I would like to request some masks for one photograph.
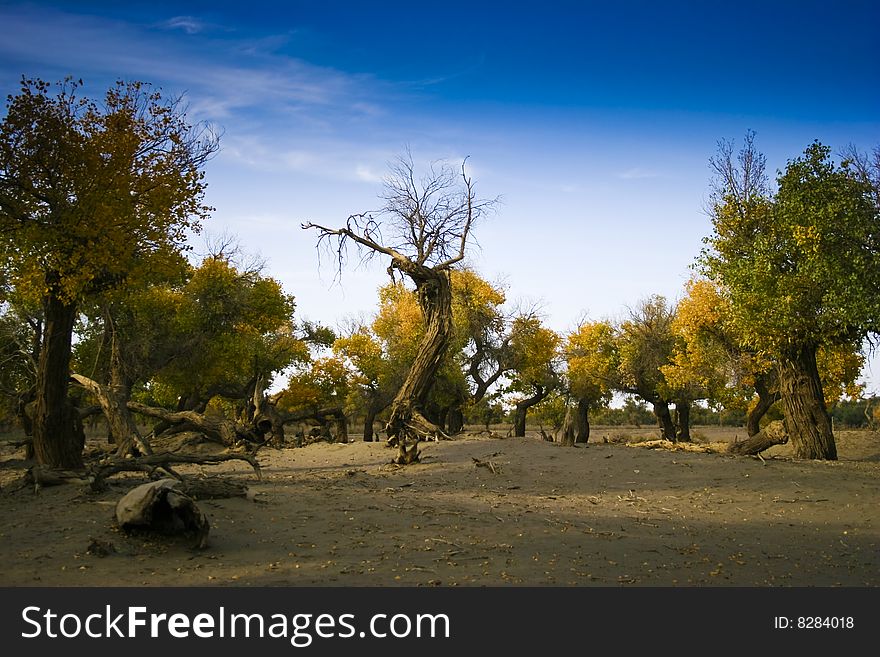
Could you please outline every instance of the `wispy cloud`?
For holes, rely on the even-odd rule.
[[[160,26],[167,29],[178,29],[182,30],[188,34],[196,34],[202,32],[207,28],[207,24],[196,18],[191,16],[177,16],[161,23]]]
[[[270,143],[262,135],[246,136],[233,136],[226,139],[220,158],[255,170],[277,173],[303,174],[337,181],[370,183],[374,185],[382,182],[387,162],[393,157],[393,153],[386,149],[354,144],[342,139],[310,140],[305,147],[290,147],[286,138]]]
[[[383,179],[383,175],[379,173],[370,166],[362,164],[355,165],[355,175],[360,180],[371,183],[380,183]]]
[[[624,180],[648,179],[661,177],[660,173],[655,171],[639,167],[636,167],[617,174],[617,177]]]
[[[137,79],[157,84],[168,94],[183,94],[190,120],[214,122],[224,129],[220,159],[255,170],[278,173],[301,173],[339,181],[379,184],[390,160],[394,159],[408,116],[397,104],[413,92],[406,84],[393,83],[368,74],[355,74],[292,57],[284,46],[295,34],[295,30],[275,35],[244,35],[240,31],[182,14],[162,22],[139,23],[49,8],[39,11],[28,5],[0,5],[0,22],[6,30],[0,45],[0,95],[16,90],[9,87],[22,73],[52,80],[71,74],[86,80],[86,93],[100,94],[105,85],[118,78]],[[418,149],[421,155],[441,152],[449,140],[423,128],[417,134],[430,147]]]
[[[26,6],[0,6],[0,24],[4,24],[4,37],[0,42],[0,72],[14,80],[21,74],[54,75],[74,74],[96,84],[117,77],[136,78],[157,83],[177,93],[188,92],[192,111],[200,113],[199,119],[225,120],[241,112],[283,115],[316,128],[329,125],[328,118],[341,115],[355,119],[382,116],[384,99],[392,93],[392,86],[374,78],[320,66],[276,52],[266,46],[267,39],[247,39],[211,24],[212,32],[220,31],[223,36],[209,38],[204,32],[209,25],[191,16],[178,16],[162,23],[163,29],[101,17],[82,15],[49,9],[40,12]],[[13,70],[19,62],[26,62],[30,70]],[[182,30],[189,36],[183,40],[179,35]],[[277,43],[287,38],[280,34]]]

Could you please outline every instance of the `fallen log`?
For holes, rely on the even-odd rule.
[[[303,410],[295,412],[279,413],[282,424],[298,422],[306,420],[315,420],[323,423],[327,421],[327,418],[333,418],[336,424],[336,442],[341,443],[348,443],[348,437],[347,420],[344,411],[341,407],[328,407],[315,410]]]
[[[223,499],[235,497],[247,497],[249,488],[244,484],[237,481],[231,481],[218,477],[199,478],[185,477],[181,483],[183,491],[195,500],[218,499]]]
[[[105,480],[110,476],[122,472],[146,472],[152,474],[161,470],[171,475],[177,479],[182,479],[170,466],[174,464],[187,464],[210,465],[236,460],[244,461],[251,465],[258,479],[262,479],[261,467],[255,457],[247,454],[230,454],[195,456],[174,454],[166,452],[137,458],[119,459],[114,459],[93,465],[89,468],[88,473],[92,489],[101,490],[106,484]]]
[[[780,420],[776,420],[771,422],[755,435],[743,441],[730,444],[728,448],[728,453],[739,455],[749,455],[753,456],[757,455],[773,446],[787,443],[790,438],[785,428],[784,422]]]
[[[240,431],[233,422],[222,418],[217,418],[191,411],[169,411],[165,409],[147,406],[138,402],[130,401],[127,404],[128,409],[139,414],[160,419],[173,425],[185,424],[190,425],[206,435],[209,439],[213,439],[227,446],[233,446],[242,441],[251,441],[252,437],[244,431]]]

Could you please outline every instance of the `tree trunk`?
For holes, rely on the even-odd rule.
[[[758,434],[751,436],[745,441],[732,443],[728,448],[728,452],[737,455],[756,455],[770,447],[788,442],[789,438],[782,421],[777,420],[770,423],[762,430]]]
[[[451,435],[460,433],[464,427],[464,416],[460,406],[452,406],[447,414],[447,433]]]
[[[589,421],[590,401],[585,398],[580,398],[578,402],[576,417],[576,443],[588,443],[590,435],[590,425]]]
[[[346,444],[348,443],[348,423],[345,415],[340,408],[340,413],[334,416],[336,423],[336,442]]]
[[[269,440],[273,446],[280,448],[285,444],[285,436],[282,417],[278,412],[274,404],[269,401],[265,393],[266,378],[259,374],[255,379],[253,385],[253,393],[249,409],[252,413],[251,423],[256,433],[265,440],[266,434],[270,434]]]
[[[446,429],[450,410],[450,407],[446,406],[442,407],[438,407],[433,404],[429,404],[427,408],[425,409],[428,419],[434,421],[435,424],[442,429]]]
[[[677,439],[682,442],[691,442],[690,429],[690,421],[691,403],[687,401],[679,401],[675,403],[677,431]]]
[[[475,404],[479,403],[485,396],[490,388],[507,370],[499,363],[497,369],[485,380],[481,378],[479,367],[481,360],[481,353],[477,353],[471,360],[469,368],[469,372],[476,385],[471,401]]]
[[[673,442],[677,442],[675,427],[672,420],[668,404],[665,400],[657,400],[652,402],[654,411],[661,433],[661,438]]]
[[[375,418],[379,411],[373,406],[368,404],[364,420],[363,441],[368,442],[373,442],[375,437],[374,428]]]
[[[565,414],[561,434],[562,432],[562,444],[566,446],[574,446],[576,440],[575,419],[576,411],[574,414],[572,408],[568,406]]]
[[[837,460],[836,447],[830,418],[825,405],[824,396],[816,362],[816,348],[805,347],[797,353],[781,362],[779,366],[780,392],[785,411],[786,425],[795,453],[795,458]]]
[[[44,307],[45,325],[38,366],[33,425],[35,458],[39,464],[54,468],[79,469],[83,467],[82,454],[85,438],[78,412],[68,400],[72,334],[77,312],[75,303],[63,303],[56,295],[54,291],[50,291]]]
[[[536,393],[531,397],[518,402],[515,407],[514,418],[514,437],[524,437],[526,432],[526,418],[528,409],[542,401],[550,391],[539,385],[534,385]]]
[[[748,413],[747,419],[746,430],[749,437],[755,436],[761,431],[760,421],[773,405],[776,402],[780,400],[780,392],[777,377],[772,373],[766,373],[755,376],[755,382],[754,386],[758,397],[756,404]]]
[[[117,456],[123,457],[133,453],[135,446],[142,455],[151,455],[152,451],[149,445],[141,436],[127,406],[130,395],[119,391],[125,386],[103,386],[85,376],[74,373],[70,377],[84,387],[98,399],[102,411],[108,423],[109,429],[117,447]]]
[[[386,428],[389,444],[396,444],[399,450],[396,463],[407,464],[418,461],[417,442],[424,437],[438,438],[443,431],[424,416],[423,408],[437,372],[446,353],[452,328],[452,297],[449,273],[443,270],[439,271],[407,261],[395,261],[394,266],[398,267],[415,282],[419,301],[425,324],[425,331],[414,360],[400,389],[392,402],[390,416]]]

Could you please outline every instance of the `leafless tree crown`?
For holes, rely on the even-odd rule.
[[[725,140],[718,142],[717,155],[710,159],[710,167],[714,175],[711,202],[713,206],[722,205],[731,200],[738,209],[748,208],[754,201],[766,197],[769,193],[769,184],[766,172],[766,157],[755,147],[755,132],[748,131],[744,138],[742,147],[738,153],[734,153],[733,141]]]
[[[393,263],[408,263],[437,270],[448,269],[464,259],[469,236],[474,224],[497,203],[497,199],[483,200],[477,198],[473,182],[466,169],[466,158],[458,172],[449,163],[442,161],[433,163],[424,175],[418,177],[410,154],[406,153],[391,165],[380,198],[385,202],[378,211],[351,215],[343,228],[334,229],[309,222],[302,224],[303,229],[316,229],[320,232],[319,247],[333,237],[340,274],[344,262],[348,240],[355,242],[364,260],[377,255],[391,256]]]

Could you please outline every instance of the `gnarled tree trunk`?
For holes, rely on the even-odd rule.
[[[749,412],[747,418],[746,429],[747,433],[750,437],[755,436],[761,431],[760,422],[769,409],[780,399],[780,394],[778,381],[778,377],[774,372],[761,374],[756,376],[754,385],[758,398],[756,404]]]
[[[267,434],[271,435],[269,440],[274,447],[282,447],[285,441],[285,435],[282,418],[276,408],[275,404],[270,402],[265,393],[266,377],[259,375],[255,378],[252,402],[248,409],[252,414],[250,421],[256,433],[265,439]]]
[[[227,446],[233,446],[240,440],[249,438],[244,434],[239,432],[233,422],[225,419],[206,416],[194,411],[184,411],[174,412],[159,408],[151,407],[130,400],[127,405],[130,411],[163,420],[171,425],[180,424],[186,424],[194,427],[210,438]]]
[[[55,468],[78,469],[83,467],[82,454],[85,438],[78,411],[68,400],[72,333],[77,311],[75,303],[62,302],[54,291],[50,291],[44,307],[45,325],[38,366],[33,422],[34,454],[39,464]]]
[[[825,403],[821,382],[816,363],[816,348],[805,347],[781,362],[778,367],[779,372],[780,392],[785,411],[786,425],[795,453],[795,458],[837,460],[837,452],[830,419]]]
[[[386,428],[389,444],[397,444],[399,452],[396,463],[407,464],[418,460],[417,442],[424,437],[439,437],[443,431],[424,416],[423,408],[436,374],[444,358],[450,338],[452,323],[452,295],[449,273],[443,269],[439,271],[407,261],[396,260],[392,266],[399,268],[414,281],[425,324],[425,332],[411,367],[400,389],[392,402],[390,415]]]
[[[453,435],[461,432],[464,427],[464,415],[460,406],[456,405],[449,409],[446,419],[447,433]]]
[[[661,438],[673,442],[677,442],[677,438],[674,424],[672,420],[668,404],[665,400],[660,399],[652,401],[653,409],[655,415],[661,432]]]
[[[730,444],[727,452],[738,455],[757,455],[761,452],[775,445],[785,444],[790,439],[782,421],[777,420],[770,423],[762,430],[754,436],[750,436],[747,440]]]
[[[373,442],[376,436],[374,430],[375,419],[378,413],[375,407],[369,404],[365,412],[363,434],[363,441],[368,442]]]
[[[124,386],[103,386],[85,376],[74,373],[70,377],[84,387],[98,399],[102,411],[107,421],[112,436],[117,447],[117,456],[124,456],[133,453],[135,446],[143,455],[151,455],[152,451],[148,442],[142,438],[127,406],[129,396]]]
[[[524,437],[526,432],[526,418],[528,409],[542,401],[547,395],[549,390],[540,385],[535,385],[535,393],[532,397],[522,400],[516,404],[514,412],[514,437]]]

